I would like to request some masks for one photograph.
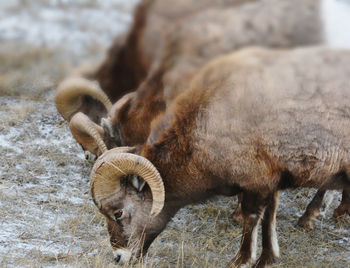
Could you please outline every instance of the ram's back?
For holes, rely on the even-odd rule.
[[[299,49],[288,51],[277,51],[252,48],[215,60],[207,65],[195,78],[188,97],[195,92],[203,91],[205,96],[198,113],[194,135],[195,148],[199,156],[205,154],[207,158],[205,165],[213,167],[213,172],[222,177],[234,175],[238,177],[254,176],[258,178],[286,169],[294,175],[298,183],[308,186],[312,186],[344,168],[350,168],[350,51],[333,51],[322,48]]]

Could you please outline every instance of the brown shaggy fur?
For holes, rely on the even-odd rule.
[[[177,24],[182,20],[200,11],[213,7],[222,6],[237,5],[255,0],[242,0],[208,1],[184,1],[144,0],[139,4],[135,10],[133,18],[133,23],[127,35],[119,36],[109,50],[105,60],[96,72],[90,77],[97,80],[106,93],[110,98],[113,103],[125,94],[137,88],[140,83],[144,80],[152,64],[159,59],[162,54],[167,33],[171,29],[172,25]]]
[[[119,109],[112,111],[109,116],[112,127],[112,133],[106,132],[106,141],[113,139],[110,135],[114,136],[114,143],[121,145],[133,145],[143,143],[148,136],[152,120],[164,111],[166,106],[186,87],[188,82],[196,72],[201,65],[214,56],[248,45],[261,45],[275,47],[287,47],[299,45],[308,45],[322,42],[322,29],[319,14],[319,1],[303,1],[298,3],[287,1],[268,3],[270,1],[228,0],[226,1],[179,1],[169,10],[167,1],[156,1],[153,5],[150,17],[155,14],[161,14],[176,25],[169,27],[170,23],[165,23],[164,28],[170,28],[168,35],[164,34],[168,40],[160,67],[154,69],[146,80],[138,89],[135,96]],[[158,38],[159,43],[157,47],[164,48],[164,38]],[[143,41],[145,52],[150,47],[157,46],[153,42],[151,46]],[[312,217],[307,220],[312,221]]]
[[[319,187],[326,189],[350,189],[349,173],[350,159],[345,153],[350,147],[348,128],[350,114],[345,110],[350,86],[346,78],[349,74],[350,53],[334,52],[318,50],[302,50],[289,53],[253,50],[236,54],[227,59],[219,59],[208,65],[192,82],[192,88],[176,100],[174,111],[175,119],[169,128],[151,146],[144,145],[141,154],[151,160],[160,172],[168,192],[182,200],[204,198],[206,194],[216,192],[222,186],[241,187],[244,193],[242,207],[245,220],[243,233],[252,234],[252,228],[259,222],[250,222],[249,215],[262,213],[276,190],[287,185],[285,180],[289,180],[288,185],[294,186]],[[244,236],[240,252],[231,263],[236,265],[247,263],[250,259],[250,249],[251,237]],[[268,228],[264,226],[266,230],[263,239],[263,253],[257,264],[261,265],[271,263],[274,257],[271,244],[267,239]],[[303,124],[310,124],[314,117],[322,116],[323,112],[329,114],[329,118],[314,122],[311,128]],[[271,81],[268,75],[270,69],[282,83]],[[230,95],[238,98],[231,102],[232,108],[227,107],[228,101]],[[269,107],[271,100],[277,101],[279,108]],[[225,90],[235,88],[236,93],[226,95]],[[290,92],[279,89],[285,82]],[[304,81],[302,76],[309,76],[308,82],[293,81],[292,79]],[[287,103],[292,96],[300,96],[290,104]],[[259,66],[268,66],[262,62],[268,62],[272,65],[262,70]],[[250,96],[256,88],[256,97]],[[229,118],[230,112],[235,121]],[[298,129],[303,125],[306,129]],[[220,120],[214,120],[219,116]]]
[[[146,26],[147,18],[147,14],[149,6],[148,2],[144,1],[135,9],[133,24],[129,32],[126,36],[119,36],[109,50],[106,59],[92,77],[92,78],[97,80],[112,102],[114,102],[127,93],[137,88],[141,81],[145,78],[152,60],[144,52],[141,46],[140,41]]]
[[[289,51],[273,51],[261,49],[250,49],[219,58],[206,65],[193,79],[188,89],[178,97],[163,118],[159,118],[152,128],[148,142],[138,149],[139,153],[151,161],[161,174],[165,188],[165,204],[162,212],[155,218],[148,221],[133,221],[150,210],[150,188],[145,188],[143,195],[148,196],[143,203],[141,195],[137,196],[125,188],[122,199],[117,196],[111,197],[113,204],[123,203],[126,213],[130,213],[129,224],[125,224],[120,237],[133,232],[133,237],[128,235],[129,244],[137,238],[142,238],[148,246],[178,209],[187,204],[205,199],[216,194],[232,195],[243,190],[242,210],[244,219],[241,249],[229,265],[236,266],[249,263],[255,255],[256,228],[262,219],[263,245],[262,253],[255,266],[263,266],[271,263],[278,254],[277,241],[273,239],[275,231],[274,221],[277,204],[277,191],[289,187],[315,187],[325,189],[343,189],[350,190],[350,159],[347,153],[350,149],[349,131],[350,117],[348,102],[350,92],[348,78],[350,74],[350,52],[325,50],[312,48]],[[138,254],[143,248],[138,246]],[[134,198],[124,198],[130,195]]]
[[[185,5],[183,1],[176,2],[168,13],[163,10],[169,1],[156,1],[152,7],[154,13],[159,14],[159,9],[169,17],[173,19],[175,15],[181,14],[173,25],[165,24],[169,28],[160,64],[155,64],[144,82],[138,88],[135,96],[122,106],[116,104],[120,109],[114,109],[109,115],[110,121],[114,129],[110,136],[122,135],[117,139],[122,141],[121,145],[133,145],[143,143],[148,136],[151,122],[156,116],[164,111],[166,106],[184,89],[201,66],[214,57],[248,45],[261,45],[275,47],[289,47],[298,45],[318,43],[322,42],[321,25],[318,12],[318,1],[301,1],[297,3],[288,1],[249,1],[228,0],[211,2],[191,1]],[[304,24],[300,28],[300,22]]]

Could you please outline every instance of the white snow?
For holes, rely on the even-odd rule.
[[[350,48],[350,0],[322,0],[322,5],[321,12],[325,27],[324,31],[326,39],[327,44],[331,47],[336,48]]]
[[[12,10],[21,7],[17,0],[6,4],[7,1],[1,1],[0,6],[0,40],[15,40],[35,45],[49,47],[54,47],[62,45],[69,48],[75,53],[80,53],[85,46],[90,46],[94,44],[102,45],[108,47],[112,38],[122,32],[124,32],[131,21],[132,9],[138,1],[125,1],[121,0],[113,1],[97,1],[99,8],[90,7],[89,5],[80,7],[79,5],[90,2],[85,0],[75,1],[68,1],[57,0],[45,5],[39,3],[31,5],[15,12]]]

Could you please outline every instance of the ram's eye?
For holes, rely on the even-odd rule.
[[[114,215],[116,221],[120,219],[121,218],[123,214],[123,210],[121,209],[117,211]]]

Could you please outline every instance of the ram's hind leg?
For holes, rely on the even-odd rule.
[[[309,229],[313,229],[312,222],[312,220],[320,214],[320,209],[322,205],[326,190],[322,189],[324,190],[319,189],[314,197],[307,207],[306,210],[303,215],[299,218],[298,223],[299,226]]]
[[[233,221],[237,223],[239,223],[243,222],[242,207],[241,203],[242,201],[243,194],[241,193],[240,192],[237,196],[238,199],[237,204],[238,202],[237,207],[235,211],[232,215]]]
[[[333,216],[337,218],[338,217],[342,216],[346,214],[350,215],[350,190],[346,189],[347,190],[343,190],[342,195],[342,199],[340,204],[334,211]]]
[[[229,264],[230,267],[239,267],[249,263],[256,258],[257,240],[258,229],[258,225],[263,214],[267,203],[265,199],[261,198],[261,196],[257,194],[244,192],[242,200],[242,213],[244,221],[243,224],[242,238],[240,248],[238,254],[233,258]]]
[[[265,267],[265,266],[273,263],[275,259],[279,257],[279,248],[277,235],[276,228],[276,214],[278,203],[279,192],[275,192],[275,193],[271,195],[270,201],[265,210],[264,215],[262,222],[262,251],[261,255],[253,267]]]
[[[334,178],[338,179],[335,186],[343,190],[342,195],[342,199],[340,204],[334,211],[333,216],[335,217],[339,217],[346,214],[350,215],[350,163],[349,165],[345,167],[343,171],[337,174],[337,175],[339,175]]]

